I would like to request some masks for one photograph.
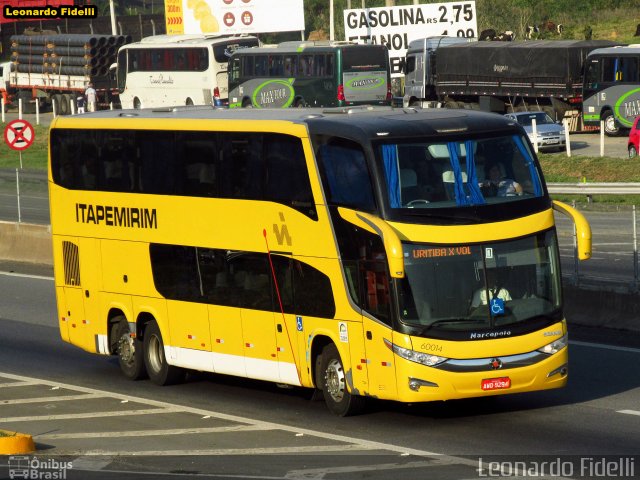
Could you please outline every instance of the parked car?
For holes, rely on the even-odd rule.
[[[546,113],[542,111],[526,111],[522,112],[516,112],[505,114],[506,117],[510,118],[523,126],[532,144],[537,143],[539,150],[561,149],[565,149],[565,133],[564,128],[561,124],[554,122],[552,118]],[[534,138],[532,122],[535,118],[536,123],[537,139]]]
[[[637,156],[640,149],[640,115],[634,119],[635,120],[629,134],[628,143],[628,148],[629,158],[633,158]]]

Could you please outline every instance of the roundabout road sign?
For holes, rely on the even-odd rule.
[[[33,126],[28,122],[24,120],[12,120],[6,127],[4,131],[4,140],[11,149],[21,151],[26,149],[33,144],[35,134]]]

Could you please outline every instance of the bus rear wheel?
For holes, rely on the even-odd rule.
[[[118,356],[119,365],[125,377],[131,380],[138,380],[146,376],[146,372],[143,355],[143,342],[136,337],[132,337],[128,322],[124,316],[120,316],[115,318],[113,329],[112,340],[115,344],[115,350]]]
[[[613,137],[618,136],[620,132],[620,128],[616,121],[614,114],[611,110],[607,110],[603,113],[602,118],[604,125],[605,135]]]
[[[185,377],[185,370],[168,364],[164,352],[164,344],[162,338],[161,333],[156,321],[152,320],[147,326],[144,333],[144,361],[150,380],[154,383],[161,386],[174,384],[182,382]]]
[[[337,347],[333,344],[329,344],[323,349],[321,365],[322,387],[323,395],[326,403],[330,411],[339,416],[343,417],[357,414],[361,412],[365,405],[365,398],[360,396],[350,394],[347,387],[346,373],[339,353]]]

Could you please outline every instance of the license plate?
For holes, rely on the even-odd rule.
[[[547,144],[555,144],[559,143],[559,140],[557,139],[551,139],[543,141],[545,142],[543,143]]]
[[[481,383],[481,389],[485,391],[504,389],[507,389],[511,387],[511,381],[509,377],[501,377],[495,378],[483,379]]]

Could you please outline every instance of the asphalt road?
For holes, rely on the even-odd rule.
[[[186,474],[206,478],[303,479],[455,479],[488,477],[497,466],[507,467],[521,461],[532,467],[547,461],[565,467],[562,473],[537,478],[597,478],[598,462],[623,462],[623,475],[605,475],[609,478],[637,478],[640,465],[637,448],[640,443],[640,381],[636,368],[640,359],[640,339],[629,333],[623,339],[604,329],[595,333],[571,327],[570,383],[565,389],[508,396],[416,405],[376,402],[364,416],[335,418],[320,401],[311,401],[306,389],[279,389],[272,384],[209,374],[193,374],[185,384],[160,388],[147,381],[131,382],[123,378],[114,359],[92,355],[60,341],[57,325],[53,282],[48,276],[0,274],[0,426],[33,434],[39,449],[36,456],[72,462],[66,478],[181,478]],[[0,478],[6,478],[9,465],[0,459]]]

